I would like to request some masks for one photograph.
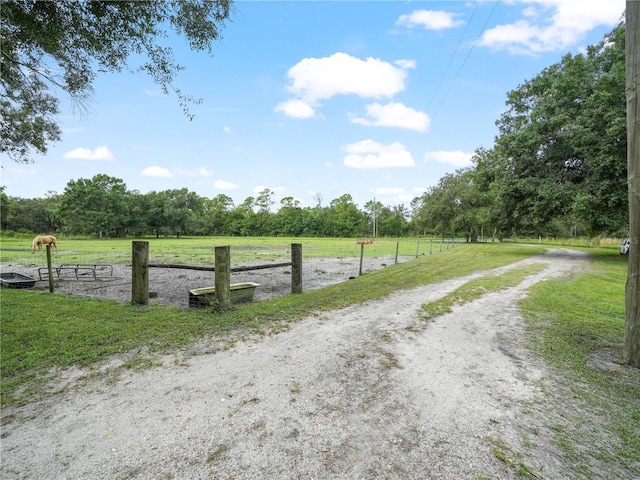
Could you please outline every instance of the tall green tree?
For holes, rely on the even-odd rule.
[[[230,227],[231,221],[230,214],[234,207],[233,199],[227,195],[223,194],[220,194],[209,200],[206,200],[204,205],[209,226],[208,233],[214,235],[228,235],[232,232]]]
[[[426,214],[425,203],[426,197],[424,193],[423,194],[413,199],[410,204],[410,226],[414,234],[418,235],[427,235],[429,224]]]
[[[437,186],[431,188],[422,195],[418,214],[427,229],[442,236],[465,235],[468,241],[475,242],[478,236],[488,221],[488,209],[491,203],[491,198],[480,187],[474,168],[465,168],[444,176],[439,182]]]
[[[5,190],[6,186],[0,186],[0,229],[5,230],[9,228],[8,226],[11,215],[11,209],[12,203],[8,196],[6,195]]]
[[[212,52],[213,44],[221,38],[221,32],[232,11],[232,0],[107,1],[87,0],[13,0],[0,2],[0,32],[2,59],[0,63],[0,114],[2,118],[0,136],[0,152],[5,152],[16,162],[31,162],[31,150],[45,154],[49,144],[60,139],[61,132],[56,117],[59,113],[59,97],[62,92],[68,94],[76,105],[82,106],[92,96],[94,79],[100,71],[119,72],[126,69],[148,73],[165,93],[174,92],[188,117],[188,104],[198,101],[174,86],[176,75],[183,68],[175,59],[171,48],[162,45],[162,39],[172,33],[185,38],[192,50]],[[137,66],[128,66],[130,56],[143,62]]]
[[[59,209],[59,214],[67,232],[92,235],[101,238],[105,236],[124,236],[129,219],[128,191],[123,180],[103,174],[99,174],[90,179],[84,179],[72,180],[68,182],[60,198]]]
[[[586,54],[566,55],[560,62],[549,67],[508,95],[507,110],[497,123],[500,132],[495,147],[500,156],[507,161],[501,190],[504,219],[514,231],[540,232],[554,219],[574,217],[581,223],[590,235],[615,232],[625,227],[627,206],[626,175],[626,147],[624,49],[624,25],[619,25],[599,44],[588,48]]]
[[[197,231],[201,225],[201,219],[203,219],[203,200],[195,192],[191,192],[186,188],[180,189],[171,189],[159,193],[162,198],[163,208],[163,214],[165,221],[165,226],[170,232],[178,237],[192,233],[202,233]]]
[[[374,238],[380,235],[379,229],[379,225],[380,217],[382,213],[384,206],[381,202],[374,200],[369,201],[365,203],[364,208],[365,220],[368,224],[369,230],[368,234],[373,238]]]
[[[255,199],[253,196],[249,196],[233,210],[233,214],[232,215],[233,221],[231,229],[233,235],[253,236],[258,234],[259,227],[259,223],[255,210],[254,212],[255,203]]]
[[[125,234],[131,234],[138,237],[142,237],[151,231],[151,228],[148,222],[149,218],[150,206],[149,197],[141,194],[137,191],[127,192],[126,199],[127,206],[129,213],[125,228]]]
[[[168,223],[165,210],[166,206],[163,194],[155,191],[152,191],[143,195],[144,199],[143,202],[146,207],[145,215],[145,222],[147,226],[155,235],[157,239],[164,230]]]
[[[331,220],[331,235],[337,237],[356,237],[366,235],[366,220],[364,214],[358,208],[350,194],[344,194],[330,202]]]
[[[393,237],[399,237],[404,235],[407,223],[407,220],[409,213],[403,205],[397,205],[391,208],[384,206],[380,211],[378,232],[380,236]]]
[[[7,199],[8,211],[3,214],[3,228],[16,231],[25,231],[45,234],[50,233],[54,233],[56,230],[47,217],[47,210],[55,205],[49,205],[46,198],[17,198],[11,197]]]
[[[262,236],[269,234],[269,225],[271,218],[271,208],[274,203],[273,197],[276,193],[268,188],[264,188],[255,198],[255,206],[258,208],[257,217],[258,222],[256,234]]]
[[[292,236],[301,236],[305,227],[305,213],[301,207],[299,201],[290,196],[288,196],[281,199],[280,204],[280,208],[273,217],[271,223],[271,231],[273,235]]]

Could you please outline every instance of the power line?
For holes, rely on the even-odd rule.
[[[459,39],[454,51],[451,55],[442,75],[438,83],[430,101],[427,107],[427,111],[429,111],[432,104],[442,83],[455,56],[470,25],[477,10],[481,0],[477,0],[475,7],[468,21],[462,34]]]
[[[469,51],[463,62],[450,85],[432,117],[431,116],[432,121],[437,115],[444,102],[460,74],[471,54],[481,37],[484,32],[489,21],[495,11],[497,7],[500,2],[497,0],[495,4],[489,15],[486,20],[480,32],[473,45]]]

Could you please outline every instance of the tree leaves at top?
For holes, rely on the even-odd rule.
[[[61,132],[55,118],[59,111],[58,93],[66,92],[78,106],[83,106],[93,92],[93,82],[100,71],[119,72],[126,69],[147,72],[167,95],[171,89],[176,95],[186,115],[191,118],[188,108],[189,104],[200,102],[172,86],[176,75],[183,67],[174,59],[171,47],[163,47],[158,41],[168,35],[168,29],[185,38],[193,50],[212,52],[213,43],[221,37],[221,30],[231,14],[232,0],[117,1],[14,0],[0,3],[0,107],[1,121],[0,152],[6,152],[11,159],[20,163],[29,163],[31,149],[46,154],[48,144],[59,140]],[[132,54],[144,58],[143,64],[135,69],[129,68],[127,63]]]
[[[627,224],[626,162],[625,67],[624,25],[619,25],[599,44],[588,48],[586,54],[566,55],[560,62],[549,67],[508,95],[507,110],[497,123],[500,133],[496,140],[496,151],[507,161],[502,192],[505,211],[503,230],[539,232],[555,218],[570,218],[582,224],[589,235],[616,232]]]
[[[574,55],[569,54],[507,94],[507,110],[496,123],[500,131],[492,149],[478,149],[473,157],[473,167],[447,175],[412,203],[414,223],[420,231],[451,235],[464,232],[472,239],[482,230],[502,238],[514,235],[565,235],[579,231],[590,235],[626,235],[628,227],[625,70],[625,24],[620,24],[597,45],[588,47],[585,53]]]

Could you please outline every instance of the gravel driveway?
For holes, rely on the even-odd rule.
[[[536,261],[548,264],[543,272],[530,276],[520,286],[485,296],[426,323],[417,316],[421,305],[445,295],[480,274],[395,293],[386,298],[306,318],[282,333],[235,343],[229,348],[209,353],[171,355],[157,358],[156,366],[142,371],[119,370],[117,375],[106,372],[88,379],[92,371],[68,371],[63,376],[64,391],[41,402],[12,409],[13,420],[2,428],[2,479],[347,479],[442,479],[517,478],[516,470],[497,458],[495,450],[515,456],[525,451],[524,463],[543,479],[572,478],[557,452],[552,449],[544,425],[550,406],[542,388],[552,388],[546,368],[525,350],[522,321],[516,304],[532,284],[584,267],[586,260],[580,253],[555,251],[497,270],[503,271]]]

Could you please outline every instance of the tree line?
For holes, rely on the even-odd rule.
[[[370,200],[361,210],[348,193],[323,206],[320,194],[316,206],[303,208],[293,197],[284,197],[274,210],[274,193],[268,189],[235,205],[232,199],[223,194],[208,200],[185,188],[144,194],[128,190],[123,180],[103,175],[70,181],[62,194],[51,193],[44,199],[9,198],[0,190],[2,230],[62,233],[94,236],[191,235],[310,236],[350,237],[423,235],[464,236],[472,242],[480,235],[502,238],[519,237],[628,236],[627,146],[625,76],[625,26],[622,22],[598,43],[575,55],[569,54],[507,94],[506,110],[496,122],[499,132],[492,147],[476,149],[471,166],[446,175],[422,195],[413,199],[408,209],[401,205],[389,207]]]
[[[328,206],[322,206],[322,195],[316,195],[317,206],[301,208],[299,201],[291,197],[281,198],[279,207],[275,210],[274,192],[268,188],[236,205],[231,197],[221,193],[213,198],[203,197],[185,188],[146,193],[128,190],[123,180],[100,173],[90,179],[70,180],[62,194],[51,192],[45,198],[25,199],[8,197],[2,189],[0,196],[2,201],[1,218],[2,230],[18,232],[56,232],[71,235],[84,235],[98,238],[154,235],[158,236],[171,235],[294,236],[359,237],[372,236],[375,223],[377,235],[398,237],[408,235],[408,213],[402,205],[391,208],[370,200],[360,211],[350,194],[345,194],[331,201]]]

